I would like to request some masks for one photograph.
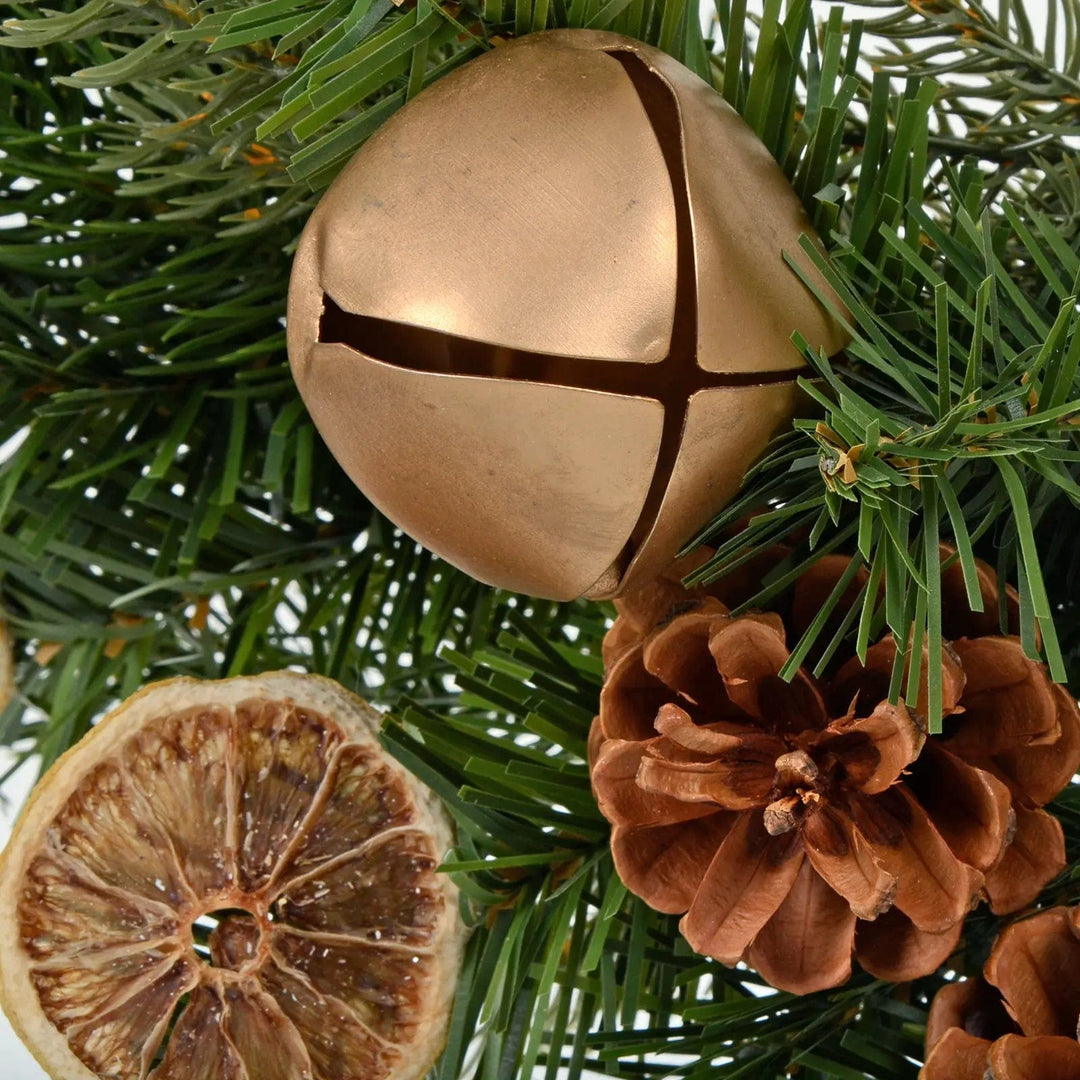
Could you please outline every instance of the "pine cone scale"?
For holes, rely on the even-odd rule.
[[[696,724],[685,710],[675,704],[666,704],[658,711],[654,724],[656,731],[685,749],[710,758],[751,746],[767,749],[776,747],[776,754],[783,753],[784,745],[781,740],[756,729],[724,721]]]
[[[885,870],[875,856],[870,846],[849,817],[831,808],[824,808],[819,812],[809,816],[803,828],[803,839],[808,857],[820,877],[846,902],[859,919],[872,920],[888,910],[894,902],[897,882],[895,875]]]
[[[688,612],[666,624],[646,639],[642,654],[644,669],[667,687],[678,687],[680,698],[691,704],[709,703],[709,720],[715,721],[725,716],[736,717],[742,715],[735,705],[726,700],[716,666],[708,650],[708,641],[716,626],[727,621],[727,609],[717,602],[711,602],[694,611]]]
[[[1002,752],[994,755],[988,766],[1023,799],[1040,806],[1050,802],[1070,781],[1080,759],[1080,718],[1073,700],[1062,686],[1053,685],[1052,689],[1060,737],[1057,742]]]
[[[604,743],[593,768],[593,785],[601,812],[616,826],[672,824],[715,813],[718,808],[709,801],[677,797],[665,792],[647,789],[638,783],[638,775],[651,744],[624,740],[609,740]]]
[[[997,754],[1056,742],[1062,734],[1055,696],[1041,666],[1025,656],[1018,640],[1005,638],[984,638],[953,643],[969,677],[963,698],[964,714],[946,744],[969,760],[988,759]]]
[[[987,872],[1000,863],[1015,831],[1015,816],[1012,795],[1007,785],[990,772],[970,764],[950,752],[938,740],[929,740],[919,758],[919,767],[907,778],[907,785],[928,813],[935,827],[958,858],[979,870]]]
[[[747,716],[775,731],[796,731],[822,727],[827,719],[820,697],[801,673],[789,685],[777,677],[790,656],[784,642],[783,629],[778,620],[755,616],[745,616],[718,623],[709,637],[708,647],[722,678],[727,697]]]
[[[837,755],[845,764],[848,784],[866,794],[877,794],[886,790],[896,782],[910,763],[918,757],[926,738],[926,726],[902,705],[892,705],[886,702],[878,705],[869,716],[857,719],[835,721],[817,744],[824,751],[839,746],[844,747]],[[852,768],[858,762],[860,746],[871,752],[862,754],[861,768]]]
[[[925,810],[903,786],[897,786],[877,798],[858,797],[851,800],[853,818],[882,868],[897,878],[895,904],[919,929],[932,933],[943,932],[962,919],[971,905],[971,900],[983,881],[983,874],[958,859],[934,826]]]
[[[793,886],[776,912],[754,939],[748,957],[750,964],[771,982],[782,980],[790,991],[805,993],[844,982],[851,974],[856,918],[855,911],[819,875],[809,859],[803,862]]]
[[[833,680],[829,696],[830,706],[835,712],[847,707],[854,698],[859,709],[869,710],[877,703],[887,700],[890,680],[896,654],[896,646],[890,636],[869,647],[864,666],[856,656],[852,658],[838,670]],[[967,674],[958,657],[947,648],[943,651],[941,670],[943,712],[947,715],[956,712],[961,698],[966,692]],[[909,710],[921,717],[925,717],[928,711],[926,678],[921,680],[918,696],[914,704],[908,703]],[[927,653],[924,645],[920,669],[926,671]]]
[[[1026,1037],[1008,1034],[995,1042],[990,1049],[988,1075],[997,1080],[1080,1080],[1080,1046],[1075,1039],[1059,1036]]]
[[[655,735],[654,722],[659,709],[672,698],[671,689],[647,671],[642,662],[642,649],[640,644],[623,652],[611,670],[600,695],[600,711],[605,737],[633,740],[649,739]]]
[[[946,961],[956,948],[960,938],[963,924],[960,920],[944,932],[936,933],[921,930],[896,906],[875,920],[858,922],[856,932],[856,954],[862,967],[874,977],[893,982],[904,982],[934,970]]]
[[[760,814],[741,814],[717,851],[686,914],[680,922],[680,929],[693,949],[727,964],[737,964],[755,937],[778,909],[795,882],[805,857],[800,837],[796,832],[773,838],[765,829]]]
[[[959,1028],[951,1028],[936,1045],[920,1076],[925,1077],[932,1075],[951,1080],[984,1080],[991,1041],[970,1035]]]
[[[805,816],[805,805],[799,795],[790,795],[772,801],[765,808],[763,820],[766,831],[773,836],[782,835],[798,827]]]
[[[611,840],[613,861],[620,878],[628,888],[656,910],[671,914],[681,914],[688,910],[714,857],[736,818],[735,814],[720,812],[682,823],[656,826],[615,827]]]
[[[981,978],[945,984],[934,997],[926,1024],[926,1044],[933,1046],[951,1029],[963,1030],[964,1034],[983,1040],[987,1050],[991,1041],[1003,1031],[1018,1030],[1007,1013],[999,994]]]
[[[1080,1009],[1080,944],[1069,909],[1058,907],[1011,925],[1000,935],[984,968],[985,979],[999,990],[1010,1013],[1026,1036],[1068,1036],[1075,1040]]]
[[[1064,836],[1060,822],[1044,810],[1016,805],[1014,811],[1014,832],[1002,858],[986,875],[986,887],[992,910],[998,914],[1007,914],[1021,909],[1035,900],[1045,882],[1051,880],[1065,866],[1066,856]]]
[[[637,784],[643,791],[686,802],[706,802],[728,810],[746,810],[765,805],[773,788],[775,753],[767,748],[741,747],[704,762],[671,761],[662,756],[663,749],[653,744],[642,759],[637,775]]]

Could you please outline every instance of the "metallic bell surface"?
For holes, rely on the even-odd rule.
[[[801,358],[789,339],[797,329],[814,348],[836,353],[846,342],[841,330],[782,259],[787,250],[815,277],[797,242],[812,230],[803,208],[767,149],[715,91],[667,54],[606,31],[567,30],[534,34],[495,49],[443,78],[399,111],[359,150],[325,194],[306,225],[295,258],[289,292],[288,349],[296,382],[318,429],[342,467],[373,503],[414,539],[485,583],[546,598],[608,597],[645,583],[735,494],[746,470],[792,413]]]

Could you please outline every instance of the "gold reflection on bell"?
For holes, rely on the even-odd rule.
[[[716,92],[668,55],[624,37],[593,31],[551,31],[503,45],[443,78],[396,114],[357,153],[322,199],[305,228],[295,259],[289,295],[288,344],[294,375],[315,423],[338,461],[373,503],[418,541],[483,582],[547,598],[604,597],[650,580],[686,540],[734,495],[745,471],[791,412],[801,358],[789,338],[796,329],[815,347],[834,353],[845,343],[840,331],[782,259],[782,250],[799,255],[798,236],[811,230],[801,205],[767,150]]]

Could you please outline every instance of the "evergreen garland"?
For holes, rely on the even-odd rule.
[[[318,193],[373,129],[424,87],[501,38],[557,25],[611,29],[657,44],[714,84],[753,126],[791,179],[831,252],[825,274],[847,304],[854,341],[842,359],[808,355],[807,410],[748,476],[742,495],[702,534],[717,550],[693,580],[716,577],[780,539],[792,548],[747,606],[767,606],[810,561],[831,550],[854,551],[871,576],[821,659],[848,634],[860,649],[890,631],[904,648],[928,644],[931,707],[940,690],[939,540],[950,542],[973,587],[976,552],[1020,585],[1023,643],[1075,690],[1080,679],[1076,416],[1080,362],[1080,1],[1050,0],[1048,33],[1037,40],[1019,1],[876,0],[858,22],[798,0],[749,17],[744,0],[719,0],[709,37],[688,0],[417,0],[395,6],[388,0],[63,0],[52,10],[16,4],[0,38],[0,446],[0,606],[18,641],[19,694],[0,714],[0,741],[49,764],[112,703],[151,679],[182,673],[214,678],[300,663],[393,708],[384,743],[447,801],[459,828],[449,863],[474,926],[439,1080],[556,1076],[914,1078],[927,1003],[945,975],[897,988],[860,974],[842,989],[801,998],[762,991],[752,976],[691,954],[671,919],[630,898],[611,868],[606,829],[589,792],[583,748],[600,686],[604,607],[534,601],[481,587],[401,537],[352,487],[318,440],[288,374],[282,325],[291,248]],[[1064,823],[1072,867],[1045,892],[1047,903],[1080,901],[1080,796],[1070,788],[1053,808]],[[953,970],[976,971],[999,923],[985,909],[972,917]],[[793,653],[805,657],[842,596],[839,588]]]

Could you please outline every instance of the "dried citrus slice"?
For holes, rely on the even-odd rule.
[[[13,643],[3,617],[0,614],[0,710],[6,707],[15,690]]]
[[[449,824],[432,793],[383,754],[373,734],[379,714],[336,684],[320,677],[281,672],[214,682],[179,679],[150,686],[114,710],[44,776],[29,803],[0,862],[0,1001],[21,1036],[51,1077],[75,1080],[414,1080],[426,1074],[444,1042],[464,936],[452,882],[433,871],[450,841]]]

